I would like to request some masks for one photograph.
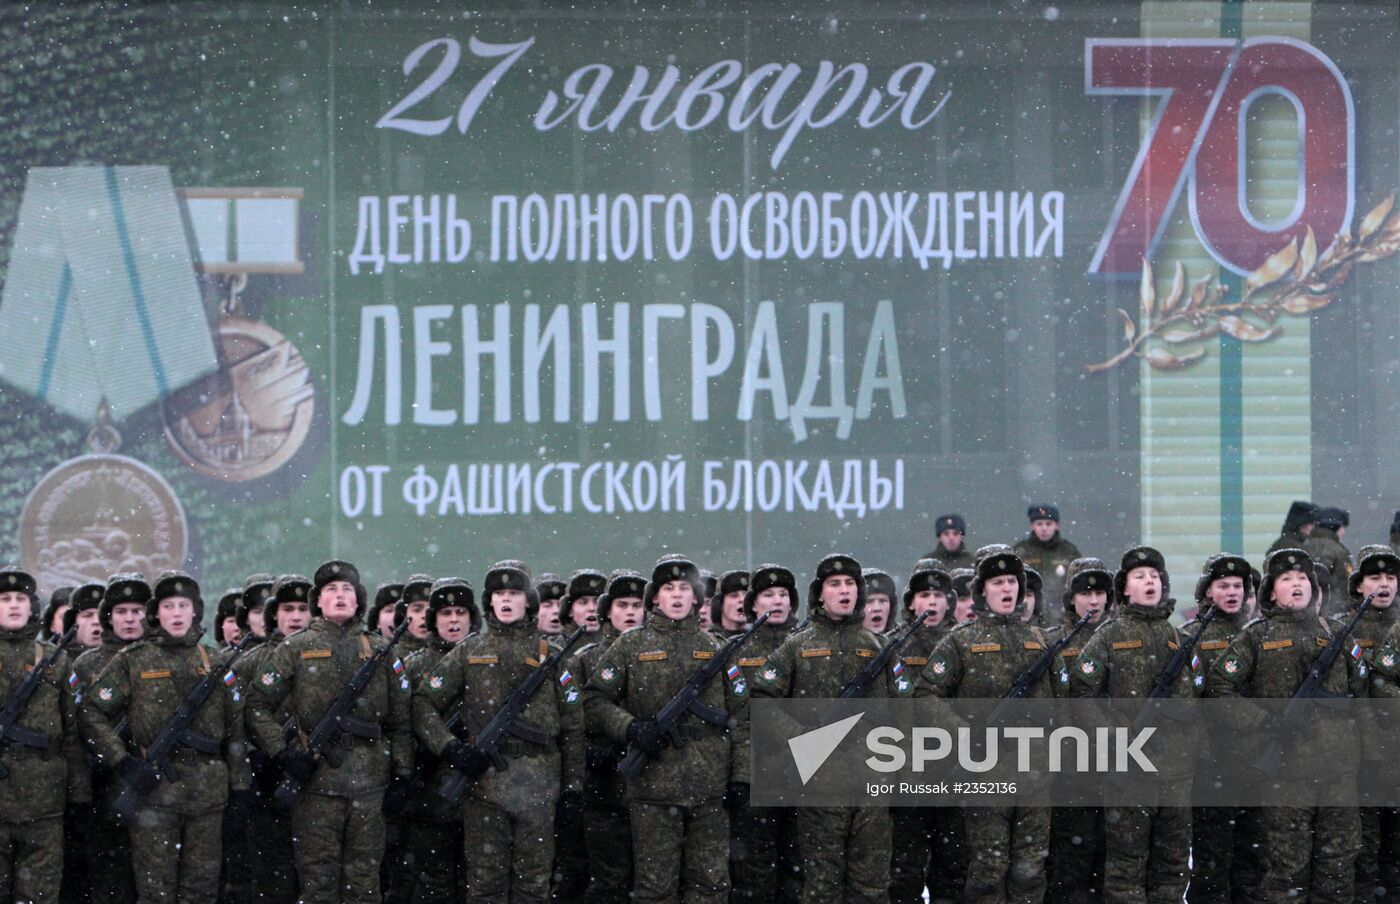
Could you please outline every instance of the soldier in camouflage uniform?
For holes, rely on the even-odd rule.
[[[410,691],[401,660],[392,655],[359,696],[336,741],[342,761],[339,768],[329,768],[305,748],[302,739],[315,728],[361,663],[371,658],[384,641],[366,631],[359,620],[364,616],[367,596],[357,569],[350,563],[334,559],[317,568],[312,581],[313,608],[320,615],[306,628],[275,646],[250,684],[247,716],[259,746],[288,773],[304,782],[291,811],[301,901],[307,904],[380,901],[379,869],[385,843],[382,802],[391,775],[406,776],[411,774]],[[286,742],[281,715],[288,712],[297,731],[297,740]]]
[[[1315,562],[1327,566],[1332,580],[1327,594],[1334,606],[1348,599],[1350,579],[1353,572],[1353,563],[1349,552],[1341,541],[1342,534],[1349,521],[1349,514],[1340,508],[1324,507],[1318,509],[1314,516],[1314,527],[1301,547]]]
[[[125,824],[111,809],[121,787],[110,765],[102,761],[96,748],[85,742],[93,789],[94,815],[88,856],[91,875],[103,877],[101,881],[91,883],[91,901],[95,904],[127,904],[136,897],[131,861],[129,834]],[[142,638],[145,630],[145,605],[151,594],[150,587],[139,574],[117,574],[102,589],[98,615],[103,631],[101,646],[77,656],[69,682],[75,690],[75,703],[80,704],[97,676],[120,650]],[[130,728],[121,735],[130,748]]]
[[[451,807],[436,791],[430,779],[438,772],[441,760],[420,740],[415,753],[415,776],[422,776],[421,788],[406,801],[402,812],[405,835],[406,856],[413,882],[407,898],[418,904],[448,904],[462,899],[466,891],[465,846],[462,817],[459,809]],[[450,577],[436,580],[430,589],[426,620],[432,634],[425,647],[409,656],[404,663],[410,682],[416,690],[453,647],[466,638],[480,618],[471,585],[462,578]],[[465,730],[453,730],[458,737],[466,736]]]
[[[976,618],[971,590],[971,583],[975,573],[972,568],[959,568],[948,570],[953,582],[954,593],[953,616],[955,624],[961,624],[969,622]]]
[[[512,691],[550,654],[550,644],[540,636],[535,618],[538,601],[525,565],[509,559],[492,565],[483,581],[487,629],[455,646],[427,673],[415,691],[413,709],[415,732],[429,750],[474,781],[462,802],[463,835],[473,847],[467,857],[468,901],[544,901],[549,898],[554,852],[554,813],[560,793],[579,793],[582,770],[582,689],[566,665],[561,664],[525,707],[514,731],[499,742],[498,751],[510,768],[504,772],[492,768],[492,760],[469,740],[495,715]],[[453,711],[458,712],[469,739],[456,737],[446,724]]]
[[[267,573],[256,573],[246,578],[236,610],[236,624],[242,634],[252,633],[257,639],[245,651],[245,656],[254,648],[263,644],[272,632],[272,626],[265,621],[265,606],[272,593],[275,577]]]
[[[1044,582],[1039,572],[1034,569],[1027,567],[1025,571],[1025,582],[1026,586],[1025,597],[1021,607],[1018,612],[1018,616],[1023,623],[1030,624],[1043,628],[1044,618],[1046,608],[1044,596]],[[1058,606],[1055,611],[1060,611]]]
[[[1367,545],[1358,550],[1356,571],[1350,576],[1348,605],[1329,619],[1333,631],[1343,630],[1355,614],[1355,607],[1368,595],[1372,596],[1371,605],[1352,630],[1351,639],[1360,650],[1363,660],[1374,676],[1378,653],[1390,631],[1400,622],[1400,606],[1395,605],[1397,582],[1400,578],[1400,559],[1388,545]],[[1367,806],[1359,809],[1361,845],[1356,858],[1355,891],[1358,901],[1371,900],[1385,896],[1392,888],[1400,895],[1400,829],[1395,808]],[[1384,760],[1383,747],[1363,735],[1362,759],[1372,763],[1361,767],[1363,772],[1378,773],[1389,767],[1377,761]]]
[[[1114,579],[1115,612],[1088,640],[1070,674],[1072,696],[1123,698],[1124,704],[1113,708],[1123,726],[1131,723],[1157,678],[1181,643],[1181,636],[1168,620],[1174,608],[1164,559],[1158,550],[1143,546],[1126,551]],[[1189,879],[1189,851],[1191,840],[1190,779],[1195,767],[1189,756],[1169,762],[1162,769],[1157,806],[1106,806],[1105,901],[1181,901]],[[1196,695],[1194,675],[1188,667],[1178,675],[1171,695],[1189,699]],[[1175,726],[1176,742],[1186,745],[1191,730]]]
[[[64,872],[60,898],[64,903],[85,904],[91,900],[91,854],[96,808],[90,800],[82,803],[69,803],[64,814]],[[104,591],[102,583],[88,583],[72,590],[62,623],[63,635],[76,626],[77,630],[68,652],[73,659],[73,669],[67,684],[75,693],[78,689],[76,661],[82,653],[101,647],[103,631],[98,612]]]
[[[1019,616],[1025,589],[1024,564],[1008,547],[980,553],[972,588],[978,620],[956,628],[936,646],[919,678],[919,697],[1002,699],[1047,647],[1044,631],[1023,623]],[[1014,807],[966,807],[963,814],[970,859],[964,889],[966,901],[1041,901],[1045,895],[1046,881],[1044,867],[1049,845],[1050,810],[1032,793],[1028,802]],[[1057,669],[1049,670],[1026,696],[1036,698],[1054,698]]]
[[[251,869],[255,899],[268,904],[291,904],[297,897],[297,880],[290,820],[272,797],[283,776],[281,768],[271,755],[255,744],[251,746],[249,758],[252,773],[253,809],[249,830]],[[245,585],[245,608],[260,610],[260,619],[269,633],[266,641],[246,653],[233,667],[243,687],[249,687],[261,673],[263,666],[285,639],[305,629],[311,622],[310,598],[312,587],[310,579],[300,575],[288,574],[266,582],[266,575],[254,575]],[[284,702],[277,712],[278,723],[285,726],[291,722],[291,714]],[[295,737],[284,732],[286,742]]]
[[[1048,503],[1029,506],[1027,513],[1031,528],[1027,536],[1014,545],[1014,551],[1022,560],[1028,570],[1036,570],[1043,582],[1043,594],[1037,595],[1043,619],[1036,624],[1057,622],[1062,611],[1062,602],[1069,564],[1082,556],[1076,545],[1064,538],[1060,530],[1060,514],[1057,506]]]
[[[898,592],[893,578],[884,570],[877,568],[864,568],[862,574],[866,587],[866,602],[863,614],[863,626],[878,636],[882,636],[892,629],[896,621],[893,604]]]
[[[1052,810],[1051,823],[1048,900],[1071,904],[1091,904],[1103,900],[1105,843],[1104,815],[1102,806],[1059,806]],[[1072,670],[1093,633],[1107,616],[1112,600],[1112,575],[1100,558],[1082,557],[1072,561],[1067,568],[1060,623],[1046,629],[1047,641],[1055,643],[1072,631],[1080,618],[1092,614],[1092,619],[1060,653],[1067,670]]]
[[[893,807],[891,811],[893,830],[893,846],[891,862],[891,904],[915,904],[922,901],[925,887],[932,902],[951,901],[960,897],[966,876],[967,854],[962,810],[949,807],[929,807],[915,808]],[[931,613],[923,625],[914,631],[902,652],[903,661],[912,674],[917,675],[926,667],[935,648],[954,628],[951,612],[952,578],[934,559],[921,559],[915,565],[902,598],[905,617],[916,618],[926,611]]]
[[[583,817],[590,878],[584,900],[590,904],[628,904],[632,882],[632,849],[625,783],[618,771],[618,765],[625,752],[625,745],[615,741],[597,726],[588,725],[586,732]],[[638,572],[619,568],[609,575],[604,593],[598,597],[597,606],[601,625],[598,632],[576,650],[575,657],[579,681],[586,687],[595,671],[598,660],[622,632],[641,625],[646,578]]]
[[[239,641],[242,632],[237,622],[237,607],[241,597],[241,591],[236,588],[230,588],[221,595],[216,606],[215,626],[214,631],[217,648],[221,658],[226,655],[229,649]]]
[[[1256,852],[1257,834],[1251,830],[1257,823],[1257,814],[1243,807],[1195,807],[1193,811],[1193,872],[1187,898],[1192,904],[1226,904],[1257,888],[1262,879],[1262,859]],[[1198,686],[1202,685],[1211,668],[1250,619],[1245,604],[1245,596],[1251,584],[1251,566],[1243,556],[1222,552],[1208,558],[1194,590],[1199,616],[1181,626],[1182,635],[1195,636],[1201,629],[1197,623],[1213,609],[1219,610],[1199,638],[1195,648],[1200,663],[1196,671]],[[1209,738],[1201,737],[1202,746],[1208,744]]]
[[[698,567],[687,557],[671,554],[657,561],[642,598],[649,615],[645,626],[622,634],[600,657],[588,683],[587,718],[591,729],[646,753],[651,761],[627,786],[634,851],[633,902],[671,901],[720,902],[728,897],[728,815],[723,802],[748,798],[748,685],[737,667],[709,685],[698,700],[706,715],[686,718],[677,728],[687,743],[680,749],[669,747],[655,720],[655,713],[679,691],[693,672],[719,651],[721,641],[699,629],[696,610],[705,596]]]
[[[40,640],[45,641],[55,641],[61,636],[63,616],[69,607],[72,593],[75,588],[71,586],[62,586],[53,591],[40,620]]]
[[[555,822],[555,859],[552,888],[552,900],[562,902],[582,902],[589,883],[589,860],[585,837],[582,794],[561,795],[556,807]],[[606,588],[607,576],[599,570],[584,568],[572,571],[559,599],[559,634],[568,635],[582,626],[591,636],[598,631],[597,600]],[[568,664],[575,674],[579,687],[585,686],[587,678],[577,660],[577,650],[589,642],[586,637],[575,650]],[[536,582],[537,593],[541,585]]]
[[[747,627],[744,605],[749,583],[749,572],[742,570],[730,570],[720,575],[717,581],[716,590],[710,601],[712,632],[722,639],[744,633]]]
[[[935,532],[938,542],[934,549],[923,557],[937,559],[942,568],[951,574],[955,569],[973,568],[974,560],[972,552],[966,547],[965,540],[967,526],[962,514],[946,514],[938,517],[935,522]]]
[[[377,586],[374,598],[366,617],[367,631],[387,639],[393,634],[397,612],[397,607],[403,596],[405,585],[401,582],[385,582]]]
[[[1400,699],[1400,625],[1392,625],[1375,649],[1372,664],[1370,696],[1386,700]],[[1395,850],[1397,825],[1400,815],[1394,808],[1383,808],[1380,813],[1379,876],[1376,885],[1384,892],[1376,891],[1375,898],[1387,900],[1396,896],[1390,890],[1400,888],[1400,851]],[[1388,549],[1394,553],[1391,547],[1366,547],[1359,553],[1357,573],[1353,575],[1359,594],[1389,590],[1393,602],[1396,579],[1388,577],[1389,569],[1395,565],[1379,556],[1379,550]],[[1359,881],[1356,888],[1358,900],[1369,892]],[[1362,832],[1366,830],[1363,811]]]
[[[852,556],[833,554],[821,559],[808,589],[809,627],[790,636],[760,667],[754,686],[755,692],[768,697],[833,698],[862,671],[867,661],[877,656],[881,641],[862,626],[866,588],[859,563]],[[829,901],[883,901],[888,899],[891,841],[891,826],[888,808],[878,807],[798,807],[797,824],[804,879],[802,899],[807,904]],[[885,672],[886,680],[872,685],[869,697],[911,696],[914,685],[897,658]]]
[[[793,817],[791,808],[756,808],[747,799],[730,795],[725,801],[730,813],[730,874],[732,886],[731,902],[772,902],[780,899],[795,900],[800,891],[800,859],[793,836]],[[750,687],[768,655],[778,648],[793,627],[797,580],[790,570],[778,565],[765,563],[750,573],[729,572],[720,579],[727,608],[733,605],[731,594],[741,592],[738,619],[730,615],[731,622],[748,624],[767,611],[773,614],[737,653],[734,662]]]
[[[538,601],[535,617],[538,632],[549,638],[559,638],[565,633],[562,610],[564,597],[567,592],[568,586],[566,582],[558,581],[557,576],[545,574],[532,585]]]
[[[1217,658],[1206,678],[1206,696],[1219,698],[1289,698],[1295,693],[1316,658],[1330,642],[1333,634],[1315,608],[1317,589],[1312,560],[1303,550],[1281,549],[1267,556],[1259,594],[1263,618],[1252,621],[1236,634],[1226,651]],[[1259,827],[1267,869],[1257,899],[1270,901],[1299,900],[1342,902],[1353,900],[1355,855],[1360,845],[1360,825],[1355,807],[1270,807],[1259,809]],[[1331,723],[1324,732],[1307,725],[1298,729],[1313,735],[1310,743],[1325,745],[1337,782],[1354,781],[1359,736],[1355,726]],[[1346,666],[1330,668],[1323,689],[1333,695],[1365,694],[1365,663],[1345,656]],[[1256,715],[1261,724],[1268,716],[1261,709]]]
[[[398,807],[390,806],[385,813],[385,849],[381,864],[381,888],[386,904],[409,904],[415,883],[406,843],[406,831]],[[434,579],[422,573],[410,575],[404,582],[402,594],[393,609],[393,625],[395,629],[407,621],[408,627],[394,652],[403,662],[428,644],[432,635],[427,619],[430,592]],[[397,798],[397,789],[409,779],[395,778],[386,792],[386,800]]]
[[[247,792],[249,774],[237,683],[229,673],[202,705],[170,756],[170,767],[160,776],[129,829],[138,901],[212,902],[217,900],[222,849],[220,824],[231,792]],[[204,606],[197,583],[187,573],[165,572],[155,581],[147,608],[148,637],[121,649],[96,678],[79,711],[84,733],[104,763],[110,764],[128,784],[149,786],[157,781],[156,768],[130,750],[116,728],[124,716],[129,722],[132,742],[139,751],[150,746],[191,690],[216,667],[199,640]]]
[[[0,785],[0,900],[51,904],[58,901],[63,870],[63,823],[65,802],[83,805],[91,801],[89,769],[81,745],[70,687],[71,663],[64,652],[47,671],[15,724],[17,731],[0,753],[0,763],[7,771]],[[52,650],[52,646],[38,639],[39,629],[37,586],[33,577],[14,564],[0,567],[0,700],[8,700],[27,676]]]
[[[1280,536],[1271,544],[1266,554],[1271,553],[1279,549],[1302,548],[1307,538],[1314,528],[1314,520],[1318,507],[1310,502],[1295,499],[1292,503],[1283,523]]]

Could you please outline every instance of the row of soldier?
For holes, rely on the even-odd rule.
[[[53,658],[5,744],[5,824],[12,829],[3,890],[19,900],[54,900],[61,868],[64,801],[70,822],[87,812],[94,898],[191,901],[248,896],[274,901],[450,900],[465,890],[472,899],[703,900],[898,900],[1020,900],[1054,899],[1180,900],[1189,880],[1191,901],[1308,896],[1337,901],[1394,884],[1389,812],[1035,807],[897,810],[751,807],[748,800],[747,701],[750,693],[779,697],[835,697],[882,645],[864,623],[871,589],[893,590],[846,555],[821,560],[807,591],[808,622],[796,630],[797,582],[791,570],[774,564],[722,576],[708,607],[701,571],[684,556],[664,556],[651,573],[578,571],[567,581],[534,582],[521,562],[500,562],[485,575],[480,607],[468,581],[420,578],[379,588],[372,605],[353,565],[333,560],[309,578],[253,576],[240,594],[233,622],[248,633],[217,692],[194,715],[167,762],[153,765],[146,756],[194,685],[225,666],[197,642],[204,603],[188,575],[124,576],[73,591],[65,625],[99,624],[103,642],[74,661],[37,639],[38,621],[34,580],[17,568],[0,569],[0,693],[12,699],[20,676]],[[999,697],[1060,629],[1033,625],[1025,563],[1007,547],[989,547],[975,562],[965,623],[956,617],[954,578],[934,560],[920,560],[898,600],[910,616],[930,612],[874,696]],[[1197,603],[1222,610],[1201,640],[1200,671],[1183,676],[1180,694],[1288,696],[1298,663],[1258,653],[1332,630],[1316,616],[1318,588],[1310,556],[1288,548],[1271,555],[1261,576],[1238,556],[1212,556],[1197,584]],[[1115,574],[1093,558],[1071,562],[1062,599],[1067,624],[1088,614],[1096,629],[1087,642],[1065,650],[1064,683],[1049,676],[1035,694],[1141,696],[1168,646],[1179,643],[1165,563],[1155,549],[1130,549]],[[1339,693],[1397,693],[1391,609],[1400,561],[1388,547],[1367,547],[1347,585],[1348,598],[1377,594],[1356,634],[1366,656],[1335,675]],[[723,636],[766,613],[768,617],[702,702],[713,718],[685,724],[685,747],[669,746],[653,717],[698,665],[716,656]],[[516,730],[485,751],[473,741],[526,676],[552,663],[548,682],[524,705]],[[384,663],[337,721],[329,747],[307,746],[357,668],[379,655]],[[445,763],[472,782],[460,805],[449,806],[431,780]],[[628,746],[653,760],[635,780],[621,780],[616,765]],[[138,812],[122,819],[110,804],[131,786],[150,792]],[[560,662],[556,638],[568,625],[590,636]],[[301,787],[286,815],[271,792],[289,781]],[[383,658],[382,619],[406,646]],[[712,634],[698,624],[706,608],[716,615]],[[136,895],[123,894],[121,876],[134,879]],[[1247,617],[1257,591],[1262,619]]]

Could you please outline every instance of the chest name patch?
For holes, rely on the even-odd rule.
[[[760,667],[766,661],[764,657],[746,657],[738,659],[738,664],[742,667]]]
[[[639,662],[661,661],[667,659],[669,655],[667,651],[651,651],[640,653],[637,658]]]
[[[499,660],[497,656],[492,655],[486,656],[472,656],[468,657],[467,661],[469,665],[497,665]]]
[[[1281,639],[1283,640],[1267,641],[1262,645],[1263,650],[1268,651],[1289,648],[1293,646],[1293,641],[1290,639]]]
[[[1140,639],[1135,640],[1121,641],[1112,643],[1112,650],[1125,650],[1140,649],[1144,646],[1144,642]]]
[[[1002,648],[999,643],[986,643],[982,644],[975,644],[970,647],[970,652],[974,654],[1000,652]]]
[[[1207,641],[1199,643],[1199,648],[1202,650],[1222,650],[1228,648],[1228,642],[1223,640],[1219,640],[1217,641]]]
[[[705,651],[697,650],[692,653],[692,658],[699,660],[712,660],[715,654],[714,651]]]
[[[143,671],[139,673],[142,680],[152,680],[169,678],[173,675],[171,670],[161,670]]]
[[[326,659],[331,658],[333,652],[328,649],[322,649],[318,650],[308,650],[301,653],[301,660]]]
[[[803,649],[800,654],[802,658],[830,657],[832,651],[828,648]]]

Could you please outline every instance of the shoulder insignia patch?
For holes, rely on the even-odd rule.
[[[1238,673],[1241,667],[1239,662],[1234,657],[1230,657],[1225,660],[1222,665],[1223,670],[1228,674],[1233,675]]]
[[[444,684],[444,679],[438,675],[432,675],[428,681],[428,687],[434,690],[441,689]]]

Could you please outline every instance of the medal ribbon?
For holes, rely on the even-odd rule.
[[[93,167],[31,167],[21,203],[0,310],[0,336],[5,337],[6,354],[0,357],[0,379],[77,418],[91,420],[104,398],[118,420],[217,369],[218,361],[196,276],[186,231],[168,168],[155,166]]]

